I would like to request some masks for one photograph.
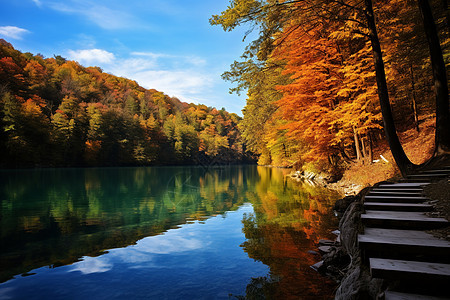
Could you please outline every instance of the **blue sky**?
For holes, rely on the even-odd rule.
[[[229,111],[241,115],[241,110],[245,104],[245,96],[229,95],[228,90],[232,83],[223,81],[220,76],[225,71],[229,69],[229,65],[241,55],[246,44],[241,41],[247,28],[239,28],[231,32],[225,32],[218,26],[211,26],[208,21],[212,14],[218,14],[229,5],[229,0],[43,0],[0,0],[0,37],[8,41],[17,49],[23,52],[39,53],[47,57],[60,55],[66,58],[79,61],[83,66],[100,66],[105,72],[135,80],[146,88],[154,88],[183,101],[205,104],[219,108],[224,107]]]

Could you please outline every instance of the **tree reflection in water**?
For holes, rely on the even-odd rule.
[[[333,238],[330,229],[337,225],[337,221],[332,214],[330,209],[336,198],[336,194],[325,189],[295,183],[284,177],[258,169],[260,176],[272,176],[271,180],[261,180],[256,188],[255,193],[248,195],[254,207],[255,214],[245,214],[242,221],[246,241],[241,245],[249,257],[262,262],[270,267],[270,273],[265,277],[252,278],[246,289],[246,296],[239,296],[236,298],[245,299],[325,299],[332,298],[334,285],[331,281],[319,275],[309,267],[317,262],[317,258],[307,252],[315,248],[319,239]]]
[[[6,281],[15,275],[43,266],[57,266],[70,264],[77,261],[84,256],[99,256],[107,249],[128,246],[145,237],[159,234],[183,224],[204,219],[229,211],[235,210],[244,203],[247,180],[254,180],[256,167],[237,167],[203,169],[199,167],[69,169],[55,169],[0,171],[0,233],[0,282]]]
[[[18,274],[28,275],[30,271],[45,266],[53,267],[71,264],[82,259],[87,263],[94,260],[86,257],[96,257],[111,249],[132,245],[146,237],[158,235],[187,223],[197,223],[217,215],[236,210],[249,201],[252,205],[254,213],[245,215],[243,222],[246,241],[240,232],[240,216],[229,228],[222,228],[220,241],[215,240],[216,244],[232,243],[236,252],[224,254],[220,247],[211,252],[224,264],[216,267],[225,270],[242,258],[250,261],[240,249],[239,244],[249,257],[270,267],[270,272],[265,275],[265,270],[256,274],[252,269],[246,269],[250,283],[247,287],[247,298],[256,299],[257,295],[279,299],[300,298],[319,298],[330,293],[333,286],[308,267],[317,261],[307,251],[313,249],[320,238],[329,238],[331,229],[336,223],[329,210],[336,196],[326,190],[296,183],[284,177],[289,170],[250,166],[236,166],[205,169],[198,167],[85,169],[60,169],[0,171],[0,282],[5,281]],[[236,230],[237,235],[228,240],[228,230]],[[216,289],[222,278],[213,278]],[[239,279],[242,291],[246,281]],[[141,286],[137,282],[133,289]],[[96,265],[100,269],[106,266]]]

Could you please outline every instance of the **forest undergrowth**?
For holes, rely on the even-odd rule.
[[[395,181],[401,178],[400,171],[395,163],[392,155],[386,142],[380,142],[374,149],[374,160],[371,164],[366,159],[359,163],[348,163],[341,180],[339,181],[338,186],[345,186],[351,184],[357,185],[361,189],[381,181]],[[435,134],[435,118],[431,115],[423,118],[421,123],[419,132],[414,128],[399,133],[399,136],[406,153],[413,163],[417,164],[421,164],[425,162],[433,155]],[[382,157],[386,159],[385,161]]]

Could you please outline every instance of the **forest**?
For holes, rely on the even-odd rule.
[[[237,126],[241,118],[236,114],[203,105],[188,104],[154,89],[146,89],[138,85],[135,81],[105,73],[98,67],[85,67],[74,61],[70,61],[58,55],[51,58],[44,58],[41,54],[22,53],[4,40],[0,40],[0,147],[2,151],[0,158],[0,168],[34,167],[132,166],[149,165],[199,164],[204,165],[243,162],[253,162],[252,156],[247,153]]]
[[[145,89],[132,80],[105,73],[98,67],[86,67],[57,55],[51,58],[21,52],[2,39],[0,43],[0,147],[5,150],[0,159],[0,167],[165,165],[170,164],[207,164],[251,161],[258,156],[258,164],[309,169],[317,172],[340,173],[352,164],[369,165],[390,147],[395,161],[406,168],[413,165],[402,151],[403,136],[412,136],[424,148],[412,147],[414,151],[434,152],[424,147],[434,138],[434,129],[438,129],[435,140],[448,148],[450,144],[447,72],[450,61],[450,43],[448,6],[446,0],[391,0],[387,1],[325,0],[280,1],[276,0],[232,0],[226,10],[210,18],[210,25],[220,25],[226,32],[247,24],[249,28],[246,38],[254,37],[242,55],[221,77],[236,84],[229,92],[247,93],[247,101],[243,111],[243,117],[207,106],[184,103],[159,91]],[[435,26],[445,73],[438,82],[426,22]],[[424,21],[423,6],[430,3],[431,21]],[[442,89],[443,77],[447,90]]]
[[[227,32],[239,26],[246,26],[249,30],[245,38],[254,38],[248,45],[240,60],[233,63],[221,77],[236,84],[229,92],[249,92],[240,127],[244,139],[249,149],[260,155],[258,163],[264,165],[293,166],[299,169],[334,172],[340,169],[348,168],[349,164],[371,164],[375,157],[388,147],[383,129],[383,122],[389,122],[382,110],[390,109],[393,121],[389,134],[393,137],[412,130],[417,134],[432,127],[436,128],[435,122],[437,105],[444,104],[438,111],[448,119],[439,118],[439,127],[449,127],[448,110],[448,92],[440,88],[448,83],[439,84],[434,73],[436,64],[430,57],[430,40],[426,25],[433,25],[440,42],[435,49],[442,51],[445,62],[443,78],[445,78],[450,61],[449,11],[447,1],[424,1],[396,0],[382,1],[306,0],[302,1],[254,0],[233,0],[225,11],[210,18],[210,24],[220,26]],[[449,133],[442,130],[435,140],[448,142]],[[424,19],[424,6],[429,8],[431,18]],[[422,152],[428,151],[422,141]],[[405,157],[405,166],[413,165],[408,161]]]

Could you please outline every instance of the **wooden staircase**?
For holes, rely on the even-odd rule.
[[[363,224],[369,227],[386,228],[408,229],[421,230],[437,229],[448,225],[448,221],[443,218],[434,218],[426,216],[424,212],[398,211],[384,211],[366,210],[366,213],[361,215],[362,220]]]
[[[386,280],[391,290],[386,291],[384,299],[450,299],[450,242],[436,238],[424,230],[449,226],[449,222],[443,218],[435,218],[425,215],[433,208],[428,199],[423,196],[423,187],[433,180],[450,176],[450,168],[444,168],[434,171],[426,171],[421,174],[409,176],[400,183],[383,184],[371,189],[364,199],[364,206],[365,212],[360,217],[365,228],[363,234],[358,235],[358,241],[364,261],[370,265],[371,274],[373,278],[382,278]]]

